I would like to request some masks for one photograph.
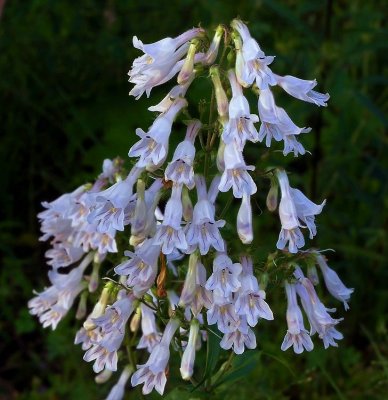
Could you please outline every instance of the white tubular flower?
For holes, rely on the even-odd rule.
[[[178,84],[182,85],[188,82],[193,74],[194,70],[194,64],[195,54],[199,43],[195,40],[194,40],[190,43],[189,48],[183,65],[178,75],[177,80]]]
[[[287,93],[296,98],[308,102],[313,103],[317,105],[326,107],[330,96],[328,93],[325,94],[312,90],[317,84],[317,80],[304,80],[290,75],[284,76],[274,75],[278,85],[284,89]]]
[[[217,57],[219,49],[219,46],[223,35],[224,29],[223,25],[219,25],[216,30],[215,34],[211,43],[205,55],[204,62],[205,65],[209,65],[213,64]]]
[[[65,242],[55,243],[53,248],[45,252],[45,257],[51,260],[46,263],[56,269],[63,267],[66,267],[80,260],[84,254],[84,250],[82,248],[73,246],[69,243]]]
[[[212,292],[205,288],[206,282],[206,269],[202,263],[198,262],[196,265],[196,287],[192,301],[190,305],[193,315],[199,318],[200,317],[200,313],[203,307],[210,309],[213,303],[213,299]]]
[[[113,386],[106,399],[107,400],[122,400],[124,396],[125,386],[128,380],[132,373],[131,367],[127,366],[123,371],[117,383]]]
[[[81,344],[81,347],[83,351],[85,351],[89,349],[93,346],[93,344],[101,340],[101,336],[99,328],[88,330],[83,327],[77,331],[75,338],[74,343],[75,344]]]
[[[117,366],[118,358],[117,351],[120,347],[124,338],[124,330],[122,331],[113,331],[107,334],[99,336],[97,341],[93,343],[92,347],[87,350],[83,357],[84,361],[89,362],[94,361],[93,368],[93,372],[98,373],[105,369],[112,371],[117,371]]]
[[[188,225],[186,231],[186,239],[189,246],[188,252],[192,252],[198,247],[202,255],[208,254],[210,247],[214,247],[217,251],[225,251],[224,242],[218,229],[226,225],[224,220],[215,221],[215,208],[214,204],[218,191],[218,187],[220,180],[219,176],[216,176],[213,180],[208,194],[212,193],[213,198],[211,202],[206,191],[206,185],[205,180],[201,175],[196,175],[195,180],[197,189],[198,200],[194,208],[192,221]]]
[[[243,244],[250,244],[253,239],[252,209],[249,195],[243,194],[241,205],[238,212],[237,217],[237,232],[240,239]]]
[[[197,266],[200,262],[196,253],[192,253],[189,258],[189,263],[183,287],[179,301],[179,306],[184,307],[191,304],[192,300],[193,301],[197,285]]]
[[[194,368],[196,350],[197,342],[199,337],[198,332],[199,334],[199,323],[197,319],[193,318],[190,324],[189,340],[185,349],[182,357],[180,371],[183,380],[188,380],[192,377]]]
[[[134,304],[135,297],[131,294],[118,300],[112,305],[107,307],[105,311],[104,315],[93,319],[93,321],[97,327],[100,327],[103,335],[108,334],[114,331],[125,331],[125,326],[133,312],[135,307],[135,302]]]
[[[145,395],[150,393],[154,388],[161,395],[163,395],[165,385],[167,380],[166,375],[166,368],[167,368],[170,355],[169,346],[174,335],[179,326],[179,320],[172,318],[168,323],[163,334],[163,336],[159,344],[156,345],[152,351],[147,363],[142,365],[137,365],[138,369],[132,376],[131,381],[132,387],[143,383],[142,393]]]
[[[324,256],[320,255],[317,255],[316,260],[320,268],[324,278],[325,284],[330,294],[335,298],[342,302],[343,302],[345,310],[348,310],[349,308],[347,301],[349,301],[350,297],[354,290],[353,288],[347,288],[340,279],[337,273],[332,269],[328,265]]]
[[[222,139],[225,143],[229,143],[235,141],[239,150],[243,150],[246,141],[257,142],[259,139],[258,133],[253,123],[259,122],[259,117],[254,114],[250,114],[249,104],[243,93],[242,88],[238,82],[235,75],[234,70],[229,70],[228,75],[233,95],[229,105],[229,121],[225,124],[222,135]]]
[[[145,184],[143,180],[139,179],[137,182],[136,199],[136,204],[133,216],[131,222],[131,235],[137,235],[143,231],[145,227],[146,223],[147,211],[147,206],[145,200]]]
[[[134,293],[137,297],[141,296],[151,287],[155,280],[157,273],[158,258],[160,253],[160,246],[154,244],[152,239],[149,239],[136,249],[135,253],[125,250],[124,255],[130,258],[114,268],[115,272],[119,275],[128,277],[127,278],[126,282],[129,287],[133,288]]]
[[[301,128],[295,125],[294,123],[283,108],[276,106],[273,95],[270,89],[260,90],[260,93],[258,107],[261,124],[259,135],[259,140],[261,143],[266,137],[266,146],[270,148],[272,138],[278,141],[284,140],[284,149],[283,154],[286,155],[293,151],[295,156],[299,154],[304,154],[305,150],[301,144],[296,139],[296,135],[310,132],[312,128]]]
[[[230,326],[238,321],[239,318],[235,311],[235,306],[232,301],[229,295],[226,299],[222,293],[215,291],[213,294],[213,303],[207,312],[207,321],[209,325],[217,324],[218,329],[223,333],[226,333],[230,331]]]
[[[288,329],[283,342],[281,346],[281,350],[284,351],[293,346],[294,352],[297,354],[301,354],[304,350],[311,351],[314,346],[308,331],[305,329],[303,321],[303,316],[300,308],[297,303],[296,292],[295,285],[286,283],[285,284],[288,305],[286,318],[287,320]]]
[[[276,80],[274,74],[268,66],[273,62],[274,58],[273,56],[266,56],[254,38],[253,40],[246,25],[241,21],[235,18],[230,25],[238,32],[241,38],[235,38],[236,56],[236,72],[237,78],[242,86],[246,87],[250,86],[255,81],[258,88],[260,89],[264,89],[268,88],[268,85],[276,85]]]
[[[182,189],[182,185],[173,185],[171,196],[166,205],[162,224],[158,225],[156,234],[154,237],[154,245],[162,245],[162,252],[167,255],[172,253],[176,249],[180,249],[184,251],[187,249],[187,243],[181,224],[183,209],[181,197]]]
[[[82,282],[83,275],[86,268],[92,261],[94,254],[90,252],[83,260],[78,267],[75,268],[67,274],[61,274],[56,271],[50,271],[48,275],[52,286],[46,289],[41,293],[37,293],[37,296],[28,301],[28,306],[32,315],[37,315],[44,328],[51,326],[52,330],[55,330],[58,324],[67,313],[72,306],[75,299],[82,290],[86,288],[86,283]]]
[[[163,113],[167,112],[174,103],[175,100],[180,97],[184,97],[190,85],[195,77],[194,72],[187,81],[183,84],[174,86],[170,91],[157,105],[149,107],[148,110],[154,112],[158,112]]]
[[[241,151],[239,151],[235,142],[230,143],[225,145],[224,154],[224,163],[225,169],[222,174],[220,183],[218,187],[221,192],[226,192],[231,188],[233,188],[233,194],[235,198],[242,198],[244,194],[249,195],[249,196],[257,192],[257,188],[252,178],[247,171],[256,169],[255,167],[246,165]]]
[[[217,255],[213,262],[213,273],[209,278],[206,284],[206,289],[214,291],[221,295],[225,298],[228,298],[232,293],[237,291],[241,287],[241,282],[238,280],[242,270],[242,267],[240,263],[233,263],[231,259],[225,254],[222,253]]]
[[[241,316],[237,320],[230,325],[229,331],[225,333],[220,343],[220,347],[226,350],[233,348],[234,353],[239,355],[243,353],[246,346],[248,349],[252,349],[256,348],[256,338],[254,332],[247,326],[247,322],[245,316]]]
[[[248,324],[253,327],[258,323],[259,318],[270,320],[274,319],[273,314],[269,306],[266,302],[266,294],[264,290],[260,290],[256,277],[253,276],[252,261],[251,257],[241,257],[242,273],[240,277],[241,283],[241,287],[237,293],[237,297],[235,303],[235,308],[236,312],[240,317],[245,316]]]
[[[182,67],[184,61],[179,61],[186,53],[189,47],[188,41],[202,33],[202,29],[198,28],[188,31],[175,38],[166,38],[155,43],[151,44],[145,45],[135,37],[133,39],[133,45],[144,52],[145,54],[135,60],[129,73],[129,82],[136,84],[129,94],[139,99],[144,92],[149,96],[153,87],[164,83],[171,79]]]
[[[125,180],[117,182],[109,188],[101,192],[95,193],[90,193],[87,198],[90,205],[91,211],[87,218],[89,224],[97,224],[97,232],[104,233],[111,232],[112,229],[116,230],[123,231],[126,224],[125,217],[125,212],[133,195],[133,186],[141,172],[142,169],[135,166],[130,172],[128,176]]]
[[[311,201],[298,190],[290,187],[286,171],[278,170],[277,175],[281,190],[281,200],[279,206],[279,216],[281,221],[282,227],[277,244],[278,249],[284,249],[288,241],[289,242],[288,249],[291,253],[297,253],[298,249],[304,246],[305,243],[303,235],[298,227],[305,227],[299,221],[299,220],[306,224],[310,232],[310,238],[312,238],[316,235],[315,216],[321,212],[324,205],[325,201],[320,205],[317,205]]]
[[[178,144],[175,150],[172,161],[168,165],[165,172],[165,179],[170,180],[179,185],[186,185],[190,190],[195,186],[194,179],[193,163],[196,151],[195,148],[194,143],[196,136],[201,128],[201,124],[199,120],[193,120],[188,126],[185,138],[185,140]]]
[[[303,273],[299,267],[297,267],[294,276],[301,282],[296,287],[297,292],[301,299],[302,305],[305,311],[311,326],[311,334],[318,333],[320,339],[322,339],[326,350],[330,345],[334,347],[338,347],[338,344],[334,341],[343,339],[343,335],[334,328],[343,318],[339,319],[334,319],[328,313],[336,310],[326,308],[319,298],[312,283],[308,279],[304,277]]]
[[[103,289],[99,298],[92,311],[88,316],[83,325],[83,327],[87,330],[91,330],[96,328],[97,327],[94,321],[94,319],[99,317],[103,315],[105,312],[106,307],[109,300],[111,289],[109,284],[108,283]]]
[[[146,167],[153,170],[161,166],[164,162],[168,154],[169,140],[174,119],[181,109],[187,105],[187,101],[182,98],[177,98],[172,106],[166,112],[161,114],[154,122],[147,133],[140,128],[136,129],[136,133],[141,139],[130,148],[128,155],[130,157],[139,157],[137,163],[137,167]]]
[[[136,348],[141,349],[145,348],[150,354],[154,348],[160,341],[161,337],[161,333],[158,331],[155,320],[155,312],[151,308],[146,305],[142,303],[140,306],[141,308],[141,323],[142,335]]]

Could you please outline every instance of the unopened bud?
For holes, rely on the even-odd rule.
[[[217,105],[217,110],[220,117],[221,121],[226,119],[228,112],[229,105],[228,100],[220,79],[219,68],[216,66],[212,66],[210,69],[210,74],[213,84],[215,92],[216,99]]]
[[[211,44],[207,52],[206,52],[204,64],[209,65],[213,64],[217,57],[219,49],[220,42],[224,31],[223,25],[219,25],[217,28]]]
[[[223,140],[220,140],[218,149],[217,154],[216,162],[218,170],[222,173],[225,169],[224,154],[225,148],[225,144]]]
[[[189,80],[193,73],[194,69],[194,59],[198,44],[197,40],[193,40],[189,47],[187,55],[182,68],[177,78],[177,80],[178,84],[183,85]]]
[[[314,264],[310,264],[309,266],[308,264],[307,275],[307,276],[314,286],[318,285],[319,283],[319,277],[317,269],[315,265]]]
[[[184,284],[179,301],[178,306],[184,307],[192,302],[194,297],[196,286],[196,279],[197,275],[196,268],[197,268],[198,256],[197,252],[195,252],[190,255],[189,260],[189,265]]]
[[[260,278],[260,289],[262,290],[266,290],[269,281],[269,277],[268,273],[263,273]]]
[[[96,326],[94,322],[93,323],[93,319],[101,316],[104,314],[109,298],[111,290],[111,285],[107,284],[102,291],[102,292],[98,301],[95,305],[92,312],[88,317],[84,323],[83,326],[86,330],[91,330],[95,328]]]
[[[266,203],[267,207],[269,211],[273,212],[277,209],[278,201],[278,185],[277,181],[273,178],[271,178],[271,184],[270,189],[267,196]]]
[[[146,223],[146,217],[147,213],[145,199],[145,184],[143,180],[139,179],[137,182],[137,197],[135,209],[131,227],[131,234],[136,236],[143,231]]]
[[[183,218],[186,222],[190,222],[192,220],[193,214],[193,205],[191,201],[187,187],[184,187],[182,191],[182,200],[183,214]]]
[[[138,307],[135,312],[130,322],[130,331],[132,332],[136,332],[139,328],[141,318],[141,314],[140,307]]]
[[[102,372],[95,376],[95,382],[98,384],[102,384],[108,381],[112,375],[113,372],[109,370],[105,369]]]
[[[98,261],[93,264],[93,268],[88,287],[88,289],[90,293],[94,293],[97,289],[99,284],[99,270],[101,265]]]
[[[85,293],[84,291],[80,297],[80,300],[78,306],[76,314],[76,319],[81,320],[85,318],[87,310],[87,301],[88,293],[86,290]]]
[[[253,238],[252,212],[251,204],[249,195],[244,194],[242,198],[241,206],[240,206],[237,217],[237,229],[238,235],[240,239],[243,244],[249,244],[252,242]]]

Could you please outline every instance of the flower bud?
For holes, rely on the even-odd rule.
[[[213,64],[217,57],[219,49],[220,42],[224,31],[224,27],[221,25],[219,25],[216,30],[215,34],[209,48],[206,53],[204,64],[209,65]]]
[[[79,320],[84,319],[85,315],[86,317],[87,307],[87,300],[88,292],[86,291],[84,292],[83,292],[80,298],[80,299],[75,318]]]
[[[319,283],[319,278],[316,266],[313,264],[309,265],[308,264],[307,275],[308,279],[311,281],[314,286],[318,285]]]
[[[188,269],[178,305],[184,307],[190,304],[193,300],[195,294],[196,284],[196,279],[197,275],[196,270],[197,266],[198,258],[197,252],[195,252],[190,255]]]
[[[269,211],[273,212],[277,209],[278,201],[278,184],[276,179],[271,178],[271,182],[270,189],[267,196],[266,203],[267,207]]]
[[[95,381],[97,384],[101,384],[105,383],[109,380],[113,373],[112,371],[105,369],[102,372],[95,376]]]
[[[182,68],[179,74],[178,73],[177,81],[179,85],[183,85],[184,84],[189,80],[193,73],[194,67],[194,59],[198,44],[197,40],[193,40],[189,47],[187,55]]]
[[[131,235],[137,236],[143,231],[146,223],[146,218],[147,212],[145,200],[145,184],[143,180],[139,179],[137,182],[137,197],[135,209],[131,227]]]
[[[250,196],[243,194],[241,205],[238,212],[237,219],[237,229],[238,235],[243,244],[250,244],[253,239],[252,213],[251,203],[250,200]]]
[[[210,69],[210,74],[213,84],[215,92],[216,99],[217,105],[217,110],[220,117],[221,121],[225,120],[228,114],[228,110],[229,106],[228,100],[220,79],[220,75],[218,66],[212,66]]]
[[[226,146],[222,139],[220,140],[218,149],[217,154],[216,162],[218,170],[222,173],[225,169],[225,165],[224,156],[225,146]]]
[[[193,318],[190,325],[190,330],[188,343],[182,357],[180,370],[182,378],[185,380],[189,380],[193,374],[194,366],[196,351],[197,341],[199,330],[199,323],[197,319]]]
[[[135,312],[130,322],[130,331],[132,332],[136,332],[139,328],[141,318],[141,314],[140,307],[138,307]]]
[[[96,326],[94,322],[93,323],[93,319],[99,317],[104,314],[109,298],[111,290],[111,286],[109,283],[102,291],[102,292],[98,301],[95,305],[92,312],[88,317],[84,323],[83,326],[86,330],[91,330],[95,328]]]
[[[193,205],[191,201],[187,187],[183,187],[182,194],[183,217],[183,218],[186,222],[190,222],[192,220],[193,214]]]
[[[96,262],[93,264],[93,268],[88,287],[88,289],[90,293],[94,293],[97,289],[99,284],[99,271],[101,264],[102,263]]]

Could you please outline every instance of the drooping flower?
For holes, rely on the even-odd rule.
[[[131,384],[135,386],[143,383],[142,394],[149,394],[154,388],[161,395],[163,395],[165,385],[167,380],[166,375],[166,368],[167,368],[170,355],[169,346],[174,335],[179,326],[179,322],[177,319],[171,318],[166,327],[161,340],[153,349],[147,362],[142,365],[137,365],[138,370],[131,376]]]
[[[288,304],[287,309],[287,321],[288,329],[280,350],[284,351],[293,346],[294,351],[297,355],[301,353],[305,350],[310,351],[314,348],[310,335],[304,326],[302,313],[297,303],[296,289],[294,284],[285,283],[285,287],[286,291]]]
[[[191,378],[193,374],[195,358],[199,329],[199,323],[197,319],[193,318],[190,324],[189,340],[183,354],[181,362],[180,371],[181,375],[184,380],[187,380]]]
[[[178,144],[174,153],[172,161],[168,165],[165,172],[165,179],[170,180],[179,185],[186,185],[190,190],[195,186],[193,164],[195,156],[195,148],[194,144],[195,138],[201,127],[201,123],[197,120],[193,120],[188,126],[185,138],[185,140]]]
[[[245,348],[252,349],[256,348],[256,337],[252,329],[248,327],[247,322],[245,316],[240,316],[237,320],[233,321],[229,327],[229,329],[224,335],[220,343],[220,347],[226,350],[233,349],[234,353],[239,355],[244,352]]]
[[[106,399],[107,400],[122,400],[124,396],[125,386],[128,380],[132,373],[132,370],[130,366],[128,366],[124,368],[123,372],[122,372],[118,381],[112,388],[109,393]]]
[[[181,109],[187,105],[187,101],[182,98],[177,98],[174,103],[166,112],[159,115],[149,129],[147,133],[139,128],[136,131],[136,135],[140,136],[140,141],[134,144],[129,151],[128,156],[131,157],[139,157],[139,158],[136,164],[140,169],[146,167],[152,170],[156,169],[163,164],[168,154],[169,140],[174,119]]]
[[[317,85],[317,80],[304,80],[290,75],[282,76],[274,74],[278,86],[279,84],[287,93],[296,98],[308,102],[313,103],[317,105],[326,107],[330,96],[328,93],[324,94],[318,92],[312,89]]]
[[[259,117],[254,114],[250,114],[249,104],[247,99],[243,94],[242,88],[238,82],[235,75],[234,70],[229,70],[228,75],[229,80],[232,90],[233,96],[229,103],[229,120],[225,125],[222,134],[222,140],[226,143],[230,143],[231,141],[235,141],[238,147],[241,152],[247,140],[254,142],[257,142],[259,138],[258,133],[253,123],[259,122]]]
[[[193,216],[193,220],[187,225],[186,232],[186,239],[189,246],[188,252],[192,252],[198,247],[202,255],[207,254],[210,248],[213,247],[219,251],[224,251],[224,242],[218,229],[226,225],[224,220],[215,221],[215,208],[214,204],[217,193],[220,180],[219,176],[215,176],[209,189],[209,195],[206,191],[206,184],[204,179],[201,175],[196,175],[195,179],[198,197],[198,200],[194,207]]]
[[[328,265],[326,261],[324,256],[320,255],[317,255],[316,260],[320,268],[324,278],[325,284],[328,290],[332,296],[339,300],[343,302],[345,310],[349,310],[349,306],[347,302],[350,298],[350,297],[354,290],[353,288],[347,288],[340,279],[337,273],[332,269]]]
[[[320,205],[317,205],[311,201],[298,190],[290,187],[286,171],[278,170],[277,175],[281,190],[281,200],[279,206],[279,215],[282,226],[277,245],[277,249],[284,249],[287,243],[289,242],[288,249],[291,253],[295,253],[305,244],[303,235],[299,228],[303,226],[300,221],[306,224],[310,232],[310,238],[312,238],[316,235],[315,216],[321,212],[324,205],[325,201]]]

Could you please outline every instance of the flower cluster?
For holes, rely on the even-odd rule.
[[[235,19],[230,28],[219,25],[211,42],[204,29],[194,28],[174,38],[166,38],[151,44],[144,44],[135,36],[132,44],[145,54],[134,60],[128,79],[134,86],[129,94],[138,98],[177,76],[177,83],[159,103],[148,110],[158,114],[147,131],[139,128],[135,131],[139,139],[128,151],[133,164],[128,172],[120,159],[104,160],[103,171],[94,183],[85,185],[49,203],[42,203],[46,210],[39,214],[43,240],[49,240],[52,247],[47,253],[50,285],[28,303],[31,314],[37,315],[44,327],[55,329],[80,294],[80,299],[76,317],[85,321],[76,334],[75,342],[85,351],[84,360],[93,363],[97,383],[105,382],[113,371],[123,370],[107,399],[122,399],[126,383],[130,379],[132,385],[142,385],[144,395],[153,391],[164,392],[171,349],[181,355],[180,373],[184,380],[194,379],[196,354],[212,334],[219,337],[221,348],[238,354],[257,347],[255,330],[260,320],[274,320],[274,315],[265,298],[270,273],[257,265],[257,255],[250,244],[255,240],[252,199],[257,191],[258,174],[253,173],[255,166],[246,164],[243,150],[248,143],[264,142],[268,148],[274,142],[284,141],[283,155],[292,153],[297,156],[306,152],[298,138],[311,129],[298,127],[283,108],[276,105],[271,87],[278,86],[294,98],[325,107],[329,96],[312,90],[318,82],[275,74],[270,67],[275,58],[265,54],[242,21]],[[305,241],[302,229],[307,228],[310,240],[318,233],[314,217],[322,212],[325,201],[316,205],[299,190],[291,187],[286,173],[282,168],[263,169],[262,177],[272,180],[266,206],[272,212],[278,209],[281,227],[276,252],[268,257],[281,257],[276,273],[289,272],[284,283],[288,303],[286,315],[288,330],[280,349],[285,350],[292,346],[296,354],[313,349],[312,337],[316,332],[325,347],[336,346],[342,335],[336,328],[341,319],[335,319],[319,299],[314,287],[319,281],[316,265],[320,268],[327,289],[333,297],[343,302],[346,310],[353,289],[348,289],[328,265],[322,252],[313,249],[302,251]],[[193,118],[189,112],[186,94],[198,76],[211,78],[212,94],[208,110]],[[258,95],[256,114],[252,114],[245,92],[248,88]],[[232,221],[226,211],[233,202],[239,205],[237,219]],[[98,293],[102,265],[106,265],[107,279]],[[95,306],[88,312],[88,299],[95,299]],[[305,327],[302,308],[310,326],[309,332]],[[183,123],[187,126],[184,136],[178,132]],[[172,153],[169,148],[172,142],[178,142]],[[230,191],[228,202],[221,197]],[[278,203],[278,187],[282,195]],[[308,267],[305,276],[302,266]]]

